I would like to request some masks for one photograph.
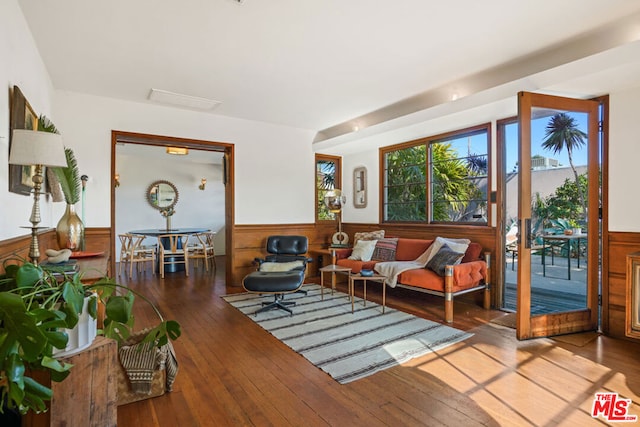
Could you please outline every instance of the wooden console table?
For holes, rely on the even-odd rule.
[[[99,256],[80,258],[77,259],[79,270],[83,275],[82,283],[93,283],[100,279],[109,276],[109,258],[103,254]]]

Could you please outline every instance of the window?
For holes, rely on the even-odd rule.
[[[486,225],[487,221],[489,161],[488,154],[490,135],[490,124],[484,125],[381,149],[382,161],[384,166],[382,195],[383,207],[383,222],[467,223]]]
[[[324,195],[330,190],[337,188],[341,188],[341,157],[316,154],[316,161],[316,221],[335,221],[335,215],[328,210],[324,202]]]

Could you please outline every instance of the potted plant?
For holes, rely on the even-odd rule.
[[[160,347],[180,336],[180,326],[176,321],[164,319],[159,311],[150,300],[143,295],[108,278],[104,278],[93,284],[83,285],[81,273],[68,274],[49,271],[28,262],[8,265],[5,261],[5,273],[0,279],[0,392],[5,408],[18,411],[23,414],[31,410],[38,412],[46,410],[46,401],[51,399],[53,390],[31,378],[30,372],[36,370],[48,371],[52,381],[63,381],[69,374],[72,366],[54,355],[54,349],[65,349],[69,335],[63,330],[74,328],[83,309],[85,297],[89,298],[88,310],[91,317],[96,318],[99,304],[104,304],[104,326],[98,333],[121,343],[129,337],[134,325],[132,309],[136,295],[152,306],[160,321],[159,325],[150,330],[143,341]]]
[[[574,235],[574,224],[578,224],[574,220],[565,218],[561,218],[559,219],[553,219],[550,221],[552,226],[551,228],[546,230],[551,234],[557,234]]]
[[[56,183],[52,183],[52,188],[59,186],[66,203],[65,213],[60,219],[56,227],[56,233],[59,247],[71,249],[73,251],[79,251],[84,249],[84,225],[81,219],[77,214],[75,210],[75,205],[80,201],[81,187],[81,179],[76,159],[73,150],[65,147],[65,151],[67,167],[55,167],[51,168],[54,173]],[[59,133],[55,125],[45,116],[38,117],[38,131],[54,133]]]

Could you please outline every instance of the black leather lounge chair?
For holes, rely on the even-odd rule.
[[[274,295],[274,300],[270,302],[264,302],[262,307],[253,314],[273,309],[282,309],[293,315],[293,311],[287,306],[295,305],[295,301],[284,301],[284,296],[289,293],[300,292],[305,292],[300,289],[303,285],[307,263],[313,260],[306,256],[308,249],[308,240],[306,236],[270,236],[267,241],[267,248],[268,255],[263,258],[254,259],[258,265],[258,270],[247,275],[243,280],[243,287],[248,292]]]

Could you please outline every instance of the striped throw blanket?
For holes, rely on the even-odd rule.
[[[166,369],[166,390],[170,392],[178,370],[178,365],[174,350],[171,341],[159,348],[150,343],[144,343],[138,342],[147,334],[143,331],[128,341],[129,345],[122,345],[118,351],[121,364],[125,370],[131,386],[131,390],[135,393],[144,394],[150,394],[151,390],[153,375],[156,370]]]

